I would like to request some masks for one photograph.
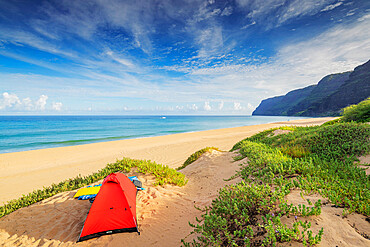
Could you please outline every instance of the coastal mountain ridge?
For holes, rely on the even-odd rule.
[[[327,75],[319,81],[317,85],[311,85],[304,88],[294,90],[287,93],[286,95],[273,97],[263,100],[252,114],[253,115],[278,116],[309,116],[313,117],[322,116],[332,116],[339,115],[342,108],[354,104],[356,104],[370,96],[370,59],[369,61],[357,67],[352,71],[341,73]]]

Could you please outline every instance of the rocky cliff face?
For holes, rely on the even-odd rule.
[[[294,105],[300,102],[305,98],[311,93],[315,86],[311,86],[301,89],[293,90],[284,96],[280,96],[263,100],[253,113],[252,115],[264,115],[275,116],[288,115],[288,111],[291,105]]]
[[[302,89],[294,90],[283,96],[280,96],[263,100],[253,113],[252,115],[269,115],[274,116],[278,115],[299,116],[322,116],[339,115],[341,109],[352,104],[356,104],[370,96],[370,59],[368,62],[355,68],[355,70],[353,71],[329,75],[320,80],[318,84],[306,87]]]
[[[309,109],[309,112],[316,113],[322,115],[333,113],[336,113],[345,107],[354,104],[356,104],[364,100],[370,96],[370,59],[368,62],[360,66],[356,67],[354,71],[349,75],[349,79],[344,82],[339,88],[330,95],[314,106]]]

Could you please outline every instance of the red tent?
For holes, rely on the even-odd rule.
[[[136,218],[136,198],[137,190],[135,186],[128,177],[120,173],[112,173],[104,179],[101,188],[94,201],[91,207],[82,229],[81,234],[77,242],[78,242],[104,235],[123,232],[139,232],[138,230]]]

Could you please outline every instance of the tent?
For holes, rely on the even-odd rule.
[[[105,178],[99,191],[91,207],[83,227],[79,238],[77,242],[79,242],[104,235],[123,232],[137,232],[140,234],[138,230],[136,216],[136,199],[137,189],[131,180],[123,174],[119,173],[113,173]]]

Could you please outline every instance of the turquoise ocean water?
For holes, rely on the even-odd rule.
[[[164,117],[160,116],[0,116],[0,153],[5,153],[56,147],[76,145],[98,142],[156,136],[187,132],[189,132],[252,125],[282,121],[301,119],[296,117],[238,116],[168,116]]]

